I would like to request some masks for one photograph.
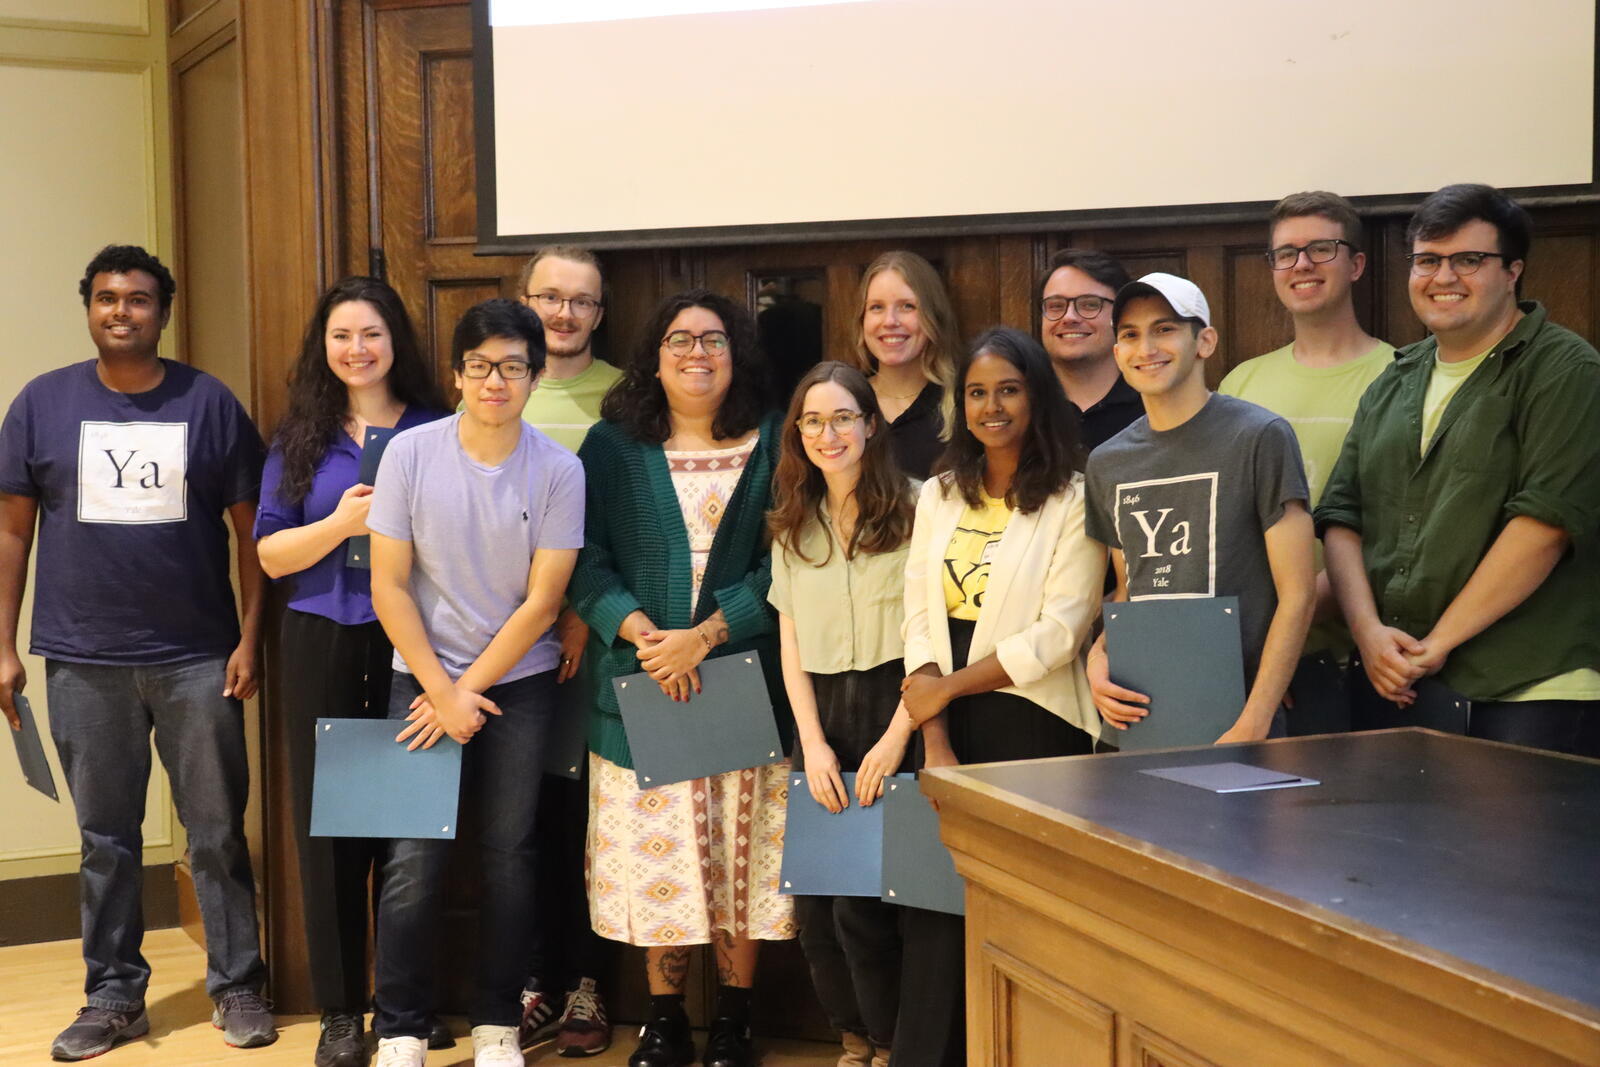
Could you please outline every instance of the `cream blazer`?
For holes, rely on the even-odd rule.
[[[1095,737],[1100,737],[1100,718],[1093,705],[1083,663],[1093,622],[1101,609],[1107,560],[1104,548],[1086,536],[1084,476],[1075,473],[1068,488],[1050,498],[1038,512],[1012,514],[992,560],[985,599],[976,623],[968,660],[973,662],[995,652],[1014,684],[1000,690],[1026,698]],[[931,662],[947,675],[954,670],[943,583],[944,555],[966,504],[952,484],[946,498],[943,478],[934,477],[922,484],[906,567],[904,639],[907,674]]]

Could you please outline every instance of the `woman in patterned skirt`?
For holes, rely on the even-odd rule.
[[[769,412],[752,319],[738,304],[703,289],[672,296],[659,307],[633,360],[602,403],[601,418],[580,449],[588,484],[586,542],[568,593],[573,606],[592,630],[583,662],[597,693],[590,729],[589,897],[592,925],[603,936],[646,947],[652,1013],[629,1067],[680,1067],[696,1057],[683,1002],[691,945],[714,944],[720,989],[704,1061],[709,1067],[742,1067],[754,1063],[748,1011],[759,941],[795,937],[792,901],[778,892],[788,761],[647,789],[639,787],[611,679],[645,670],[673,700],[691,701],[700,685],[696,668],[705,658],[759,650],[782,733],[788,733],[773,615],[765,604],[771,577],[764,525],[779,442],[777,417]]]

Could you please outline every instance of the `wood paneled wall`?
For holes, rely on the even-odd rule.
[[[175,22],[216,18],[215,8],[237,13],[244,78],[250,343],[256,415],[267,431],[284,410],[285,382],[303,324],[323,284],[346,273],[384,273],[406,299],[447,382],[448,339],[462,310],[491,295],[513,296],[520,257],[474,255],[476,207],[469,13],[466,0],[278,0],[240,5],[237,0],[175,0]],[[1190,276],[1207,292],[1221,337],[1221,357],[1208,369],[1213,381],[1241,360],[1287,342],[1290,322],[1272,294],[1269,272],[1258,256],[1266,241],[1263,224],[1198,225],[874,241],[829,242],[605,253],[613,296],[600,341],[616,356],[629,353],[651,308],[663,295],[699,283],[737,297],[752,295],[756,276],[808,270],[825,277],[824,353],[838,356],[849,349],[855,289],[864,266],[881,251],[908,246],[941,266],[966,335],[998,322],[1031,330],[1038,318],[1034,280],[1051,253],[1068,244],[1102,248],[1120,256],[1134,274],[1159,268]],[[1554,318],[1593,339],[1600,320],[1600,215],[1591,208],[1536,208],[1539,231],[1525,289],[1549,305]],[[285,792],[274,725],[275,688],[268,695],[269,912],[278,1003],[295,1010],[309,1006],[303,976],[295,970],[303,935],[299,930]],[[1367,328],[1398,344],[1421,337],[1406,299],[1402,218],[1374,218],[1367,222],[1368,271],[1356,295]]]

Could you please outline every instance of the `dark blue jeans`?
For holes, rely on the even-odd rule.
[[[150,735],[169,776],[178,816],[188,834],[189,860],[206,936],[208,962],[206,990],[214,998],[234,989],[259,990],[266,972],[260,955],[253,880],[243,827],[248,775],[241,702],[224,696],[225,659],[209,658],[149,666],[115,666],[46,661],[50,727],[75,807],[82,840],[80,887],[87,1004],[116,1011],[134,1010],[143,1004],[151,969],[142,954],[142,824],[151,763]]]
[[[478,849],[482,875],[475,987],[469,1013],[472,1025],[518,1026],[521,1015],[520,997],[537,917],[533,899],[536,870],[535,830],[544,748],[556,707],[554,670],[489,688],[484,694],[501,709],[463,749],[459,825],[479,827]],[[427,1037],[437,982],[437,922],[442,911],[451,840],[391,840],[383,870],[376,940],[374,1031],[381,1037]],[[403,720],[419,689],[412,675],[394,672],[389,718]]]

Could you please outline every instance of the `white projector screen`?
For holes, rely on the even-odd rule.
[[[1596,8],[1592,0],[1458,0],[1444,8],[1421,0],[1220,0],[1090,4],[1049,0],[475,0],[480,246],[486,252],[517,251],[553,238],[615,248],[1007,230],[1224,217],[1308,187],[1332,189],[1370,207],[1404,205],[1451,181],[1483,181],[1530,197],[1596,198]]]

